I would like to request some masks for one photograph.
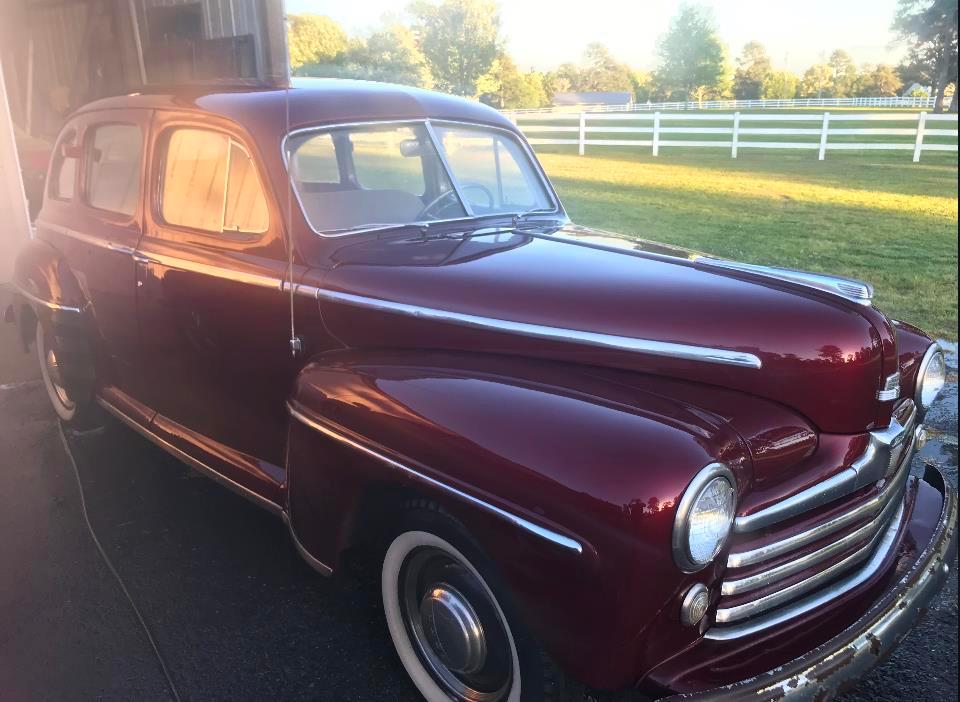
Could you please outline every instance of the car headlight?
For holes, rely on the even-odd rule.
[[[919,369],[917,378],[915,402],[925,411],[930,408],[944,386],[946,379],[946,365],[944,356],[938,344],[932,344],[924,356]]]
[[[676,514],[673,532],[673,548],[674,560],[683,571],[690,572],[700,570],[712,561],[724,546],[733,526],[737,501],[736,482],[732,473],[726,466],[718,463],[708,465],[694,477],[680,501]]]

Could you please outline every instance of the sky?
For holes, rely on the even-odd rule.
[[[699,3],[713,10],[720,35],[734,59],[747,41],[758,40],[766,46],[776,68],[786,68],[800,74],[813,64],[822,61],[836,48],[846,49],[857,63],[897,63],[905,52],[890,29],[898,0],[806,0],[800,3],[781,0],[709,0]],[[656,66],[656,46],[681,0],[652,0],[627,2],[611,0],[500,0],[502,29],[508,50],[522,69],[549,70],[564,62],[579,62],[588,43],[599,41],[608,46],[616,58],[635,68],[649,70]],[[288,14],[307,12],[331,16],[351,35],[368,33],[388,18],[403,19],[404,0],[364,0],[355,3],[342,0],[286,0]]]

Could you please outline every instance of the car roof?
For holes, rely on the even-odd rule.
[[[404,86],[367,81],[336,79],[294,79],[290,88],[215,85],[153,86],[143,92],[106,98],[85,105],[77,113],[121,109],[146,109],[192,111],[223,117],[243,125],[252,131],[282,134],[284,129],[276,127],[287,123],[287,101],[289,97],[289,123],[291,130],[315,125],[382,120],[412,120],[428,118],[491,124],[515,131],[514,125],[499,112],[478,102],[437,92]]]

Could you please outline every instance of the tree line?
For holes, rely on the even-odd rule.
[[[548,107],[556,94],[571,92],[625,92],[636,102],[763,98],[893,96],[913,85],[931,87],[941,102],[957,82],[957,0],[900,0],[892,26],[910,49],[901,65],[858,65],[849,53],[839,48],[800,75],[775,68],[767,50],[759,41],[748,42],[732,62],[709,11],[694,4],[682,4],[657,45],[657,67],[651,71],[636,70],[616,59],[602,43],[589,44],[580,63],[564,63],[552,71],[521,71],[507,52],[501,31],[499,9],[493,0],[418,0],[408,7],[409,22],[391,22],[362,37],[351,37],[331,18],[312,14],[293,15],[290,20],[289,47],[293,75],[367,79],[424,87],[475,98],[499,108]],[[949,109],[957,110],[955,92]]]

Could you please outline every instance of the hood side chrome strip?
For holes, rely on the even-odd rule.
[[[871,285],[863,281],[825,274],[782,268],[749,264],[733,261],[701,256],[693,260],[695,264],[710,268],[718,268],[743,272],[767,278],[779,280],[822,291],[866,307],[871,305],[874,291]]]
[[[331,290],[317,289],[317,299],[400,314],[420,319],[450,323],[472,328],[509,333],[534,338],[571,343],[577,343],[613,350],[642,353],[655,356],[759,369],[763,366],[760,358],[750,353],[592,332],[484,317],[396,302]]]

